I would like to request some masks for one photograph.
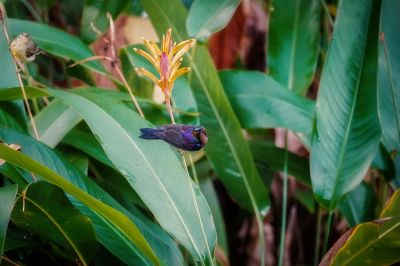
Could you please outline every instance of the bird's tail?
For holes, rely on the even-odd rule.
[[[141,128],[140,131],[141,131],[141,135],[139,137],[143,139],[159,139],[158,134],[158,129],[148,128]]]

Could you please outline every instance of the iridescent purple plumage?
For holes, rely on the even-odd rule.
[[[142,134],[140,138],[151,140],[152,139],[160,139],[179,149],[189,151],[195,151],[199,150],[204,147],[208,140],[206,131],[203,127],[199,126],[185,125],[180,125],[175,124],[171,125],[160,126],[155,128],[141,128],[140,130]]]

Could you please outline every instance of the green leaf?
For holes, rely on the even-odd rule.
[[[219,200],[218,201],[217,193],[214,188],[213,183],[211,179],[207,179],[199,184],[202,191],[210,207],[213,216],[217,234],[218,242],[218,246],[222,249],[225,254],[226,258],[228,258],[229,253],[227,236],[226,233],[225,225]]]
[[[294,131],[303,133],[308,136],[311,135],[314,112],[314,102],[306,98],[299,96],[288,90],[268,76],[260,72],[252,71],[241,71],[229,70],[227,71],[221,71],[219,75],[221,79],[224,89],[241,123],[244,128],[270,128],[281,127],[290,129]]]
[[[400,189],[398,189],[391,197],[386,204],[380,215],[380,218],[391,217],[396,217],[400,216],[399,210],[400,206]]]
[[[258,164],[270,167],[270,168],[276,172],[281,172],[283,168],[284,162],[284,156],[285,150],[281,148],[276,147],[274,143],[266,141],[249,140],[250,147],[255,161]],[[295,177],[299,181],[304,184],[308,187],[311,187],[311,183],[309,167],[309,162],[307,158],[301,157],[289,151],[288,156],[288,174]]]
[[[1,201],[0,208],[0,263],[1,261],[1,256],[3,255],[3,251],[6,235],[8,225],[10,218],[11,213],[14,203],[17,191],[18,186],[16,185],[7,185],[9,186],[0,187],[0,203]]]
[[[400,151],[400,65],[400,55],[398,47],[400,46],[400,38],[399,34],[400,28],[400,21],[398,18],[398,10],[400,10],[400,2],[395,0],[383,0],[382,3],[380,31],[384,33],[384,42],[380,42],[379,53],[378,84],[379,88],[379,102],[378,100],[380,121],[382,126],[383,132],[382,140],[387,149],[391,152],[394,150]]]
[[[73,109],[69,107],[57,100],[54,100],[47,106],[40,111],[34,118],[38,130],[39,136],[39,140],[44,143],[51,147],[55,147],[71,129],[77,125],[82,119]],[[32,136],[32,127],[30,127],[31,134]]]
[[[89,219],[76,210],[68,200],[62,190],[44,181],[40,181],[31,184],[27,187],[25,197],[20,197],[14,206],[11,219],[19,227],[31,232],[33,232],[50,241],[58,245],[64,253],[68,254],[70,259],[74,261],[76,256],[80,263],[84,265],[89,265],[94,256],[97,252],[99,246],[95,237],[93,229]]]
[[[79,38],[59,29],[43,24],[26,20],[8,19],[10,31],[14,37],[23,32],[28,31],[31,36],[41,49],[45,50],[47,53],[67,59],[77,61],[85,59],[94,55],[92,52]],[[99,61],[91,61],[87,62],[81,64],[91,70],[102,74],[107,75],[106,71]],[[13,87],[10,83],[8,87]]]
[[[316,68],[320,43],[320,35],[321,13],[320,0],[311,0],[307,1],[297,0],[273,0],[270,24],[268,38],[268,66],[270,75],[282,85],[298,94],[304,95],[307,91],[313,78]]]
[[[400,248],[399,235],[400,237],[400,217],[384,219],[371,222],[363,223],[350,230],[344,234],[324,257],[320,264],[321,266],[330,265],[346,266],[347,265],[391,265],[400,261],[400,254],[398,251]]]
[[[23,128],[14,118],[8,111],[6,111],[7,109],[3,107],[3,104],[6,105],[12,106],[12,108],[15,108],[15,105],[11,105],[10,101],[6,103],[2,103],[2,107],[0,109],[0,123],[3,127],[4,126],[14,129],[18,131],[24,131]]]
[[[119,0],[110,1],[92,0],[86,0],[84,6],[82,14],[81,27],[81,37],[85,42],[90,43],[97,39],[97,35],[92,29],[90,23],[93,23],[96,28],[102,32],[104,32],[108,27],[109,22],[106,16],[107,13],[110,13],[114,19],[118,16],[123,9],[129,4],[129,1]]]
[[[154,228],[151,221],[143,219],[139,219],[136,215],[134,216],[124,208],[113,198],[103,190],[91,179],[84,175],[69,163],[61,158],[51,149],[42,143],[37,141],[31,137],[16,132],[8,129],[0,129],[0,135],[2,139],[9,143],[19,143],[23,148],[22,152],[53,170],[73,184],[93,197],[99,199],[104,203],[120,212],[130,219],[139,229],[143,234],[161,261],[168,265],[179,265],[182,260],[181,255],[176,245],[168,235],[158,227]],[[129,237],[119,231],[113,223],[106,220],[103,216],[92,210],[75,198],[69,196],[70,201],[83,213],[92,221],[98,240],[117,257],[127,264],[131,263],[142,265],[149,265],[151,262],[146,258],[129,238]]]
[[[207,204],[198,187],[193,184],[182,164],[182,157],[166,143],[147,141],[139,138],[140,128],[152,126],[126,106],[108,98],[86,91],[78,91],[79,95],[60,91],[48,90],[51,95],[58,98],[81,115],[99,140],[105,152],[113,163],[125,177],[149,208],[163,228],[174,236],[198,259],[207,261],[211,259],[216,240],[215,229]],[[157,158],[163,158],[163,164],[158,163]]]
[[[374,0],[359,0],[357,1],[343,1],[340,6],[332,40],[322,74],[316,106],[316,127],[312,141],[311,158],[311,175],[314,193],[319,203],[330,210],[334,209],[337,203],[343,195],[357,186],[362,180],[377,150],[381,134],[377,112],[377,98],[376,84],[377,54],[379,11],[379,3]]]
[[[188,16],[186,22],[186,26],[189,36],[193,37],[201,41],[205,41],[214,33],[224,28],[228,24],[240,2],[239,0],[221,0],[217,1],[211,0],[197,0],[192,3],[190,8]]]
[[[217,175],[237,202],[251,211],[265,215],[269,209],[269,198],[268,193],[258,173],[252,158],[249,147],[245,140],[238,120],[234,113],[224,92],[215,67],[206,46],[202,45],[197,45],[188,57],[192,71],[189,75],[189,83],[193,91],[201,117],[200,118],[201,124],[206,127],[210,137],[206,149],[207,155],[215,169]],[[142,6],[148,14],[159,36],[171,26],[174,39],[179,42],[188,38],[184,27],[187,14],[185,7],[177,0],[165,1],[141,0]]]
[[[159,264],[159,261],[146,241],[141,234],[136,225],[120,212],[105,204],[84,192],[55,172],[47,167],[33,160],[29,157],[2,144],[0,144],[0,158],[4,159],[8,162],[32,172],[33,172],[42,177],[48,181],[61,188],[66,192],[70,194],[85,204],[98,215],[102,217],[106,221],[114,225],[116,229],[126,236],[131,242],[136,244],[152,261],[155,264]]]
[[[343,197],[342,200],[338,203],[338,207],[340,211],[346,219],[350,227],[354,227],[358,224],[374,219],[375,200],[375,196],[373,188],[367,183],[363,182],[358,186]]]

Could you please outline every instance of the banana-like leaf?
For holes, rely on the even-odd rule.
[[[298,94],[304,95],[306,93],[315,73],[318,57],[320,41],[321,7],[320,0],[274,0],[272,3],[272,8],[268,39],[268,56],[267,60],[269,73],[273,78],[286,88],[293,91]]]
[[[214,33],[224,28],[228,24],[240,2],[240,0],[197,0],[192,3],[190,8],[188,16],[186,22],[186,26],[189,36],[197,39],[201,41],[205,41]]]
[[[164,229],[172,234],[199,260],[212,261],[213,253],[216,242],[216,235],[214,226],[208,206],[198,187],[191,181],[182,163],[182,157],[165,143],[145,141],[139,138],[140,127],[151,127],[150,124],[126,106],[113,100],[85,90],[77,92],[85,97],[70,93],[52,90],[45,90],[52,96],[56,97],[80,114],[98,138],[103,148],[110,159],[144,201]],[[159,163],[161,158],[163,163]]]
[[[342,200],[338,203],[338,207],[343,216],[345,217],[350,227],[354,227],[358,224],[374,219],[375,201],[375,196],[373,188],[368,184],[362,181],[362,183],[343,197]]]
[[[79,212],[68,200],[62,190],[44,181],[39,181],[29,185],[26,189],[24,197],[20,197],[14,206],[11,218],[14,224],[21,228],[34,233],[56,244],[73,261],[76,259],[83,265],[89,265],[94,256],[97,252],[99,247],[90,220]]]
[[[400,44],[400,21],[398,18],[398,10],[400,10],[400,1],[394,0],[382,0],[381,19],[381,30],[382,34],[379,50],[379,68],[378,72],[379,98],[379,114],[383,132],[382,141],[390,153],[394,150],[400,151],[400,54],[399,50]]]
[[[118,211],[89,195],[74,185],[52,170],[20,152],[14,150],[1,143],[0,145],[0,158],[4,159],[8,162],[32,172],[45,179],[51,183],[59,187],[82,202],[106,221],[114,225],[115,229],[119,230],[119,233],[124,234],[131,242],[136,244],[149,259],[155,264],[159,264],[158,259],[148,244],[135,224],[131,222],[128,218]]]
[[[390,200],[381,214],[382,219],[361,224],[345,233],[336,243],[325,256],[321,262],[321,266],[330,265],[391,265],[400,261],[400,254],[398,251],[400,248],[400,215],[398,211],[400,204],[399,190],[397,190]]]
[[[124,208],[113,198],[96,184],[93,180],[84,175],[69,163],[58,155],[51,149],[42,143],[30,137],[8,129],[0,129],[0,135],[1,139],[8,143],[19,143],[22,147],[22,152],[41,163],[65,178],[68,181],[93,197],[99,199],[104,203],[125,215],[132,222],[137,226],[151,246],[162,263],[168,265],[172,265],[179,264],[182,259],[180,253],[172,239],[168,237],[166,233],[159,228],[151,228],[151,221],[140,219],[133,215]],[[101,243],[117,257],[127,264],[131,264],[150,265],[151,263],[131,240],[125,234],[121,233],[112,222],[108,221],[98,213],[92,210],[74,197],[67,195],[74,206],[91,219],[97,237]]]
[[[0,187],[0,203],[1,201],[0,208],[0,263],[1,261],[1,257],[3,254],[4,243],[5,243],[7,229],[10,218],[11,212],[14,205],[15,200],[18,186],[16,185],[8,185],[10,186]]]
[[[311,150],[311,175],[314,193],[319,203],[330,210],[334,209],[337,203],[343,195],[354,188],[360,183],[377,151],[381,134],[377,112],[377,81],[376,77],[377,63],[378,30],[380,2],[373,0],[359,0],[355,1],[341,1],[332,40],[322,74],[316,106],[316,118]]]
[[[290,129],[294,131],[303,133],[309,136],[311,135],[314,112],[314,101],[300,96],[286,89],[269,76],[260,72],[250,71],[243,71],[227,70],[219,73],[225,91],[241,123],[244,128],[270,128],[281,127]]]
[[[214,64],[206,46],[202,45],[197,45],[188,57],[191,70],[189,74],[189,83],[193,91],[200,114],[200,123],[205,126],[210,137],[206,149],[207,154],[218,176],[239,204],[256,213],[266,214],[269,209],[269,196],[253,161],[249,147],[245,140],[238,120],[224,92]],[[174,40],[179,42],[189,38],[186,32],[185,23],[187,11],[179,0],[164,1],[142,0],[142,6],[148,14],[159,36],[166,32],[167,28],[171,27]]]
[[[39,140],[44,143],[51,147],[55,147],[69,131],[79,123],[82,119],[73,109],[67,106],[59,101],[53,101],[47,106],[40,111],[34,118],[39,135]]]

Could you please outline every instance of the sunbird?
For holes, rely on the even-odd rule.
[[[173,124],[169,125],[159,126],[155,128],[140,128],[141,133],[140,138],[149,140],[160,139],[179,149],[187,151],[195,151],[199,150],[205,146],[208,140],[208,136],[204,127],[200,126],[186,125]]]
[[[28,33],[20,33],[15,39],[11,41],[10,45],[10,49],[20,69],[23,69],[24,64],[25,64],[34,60],[35,60],[37,54],[46,54],[43,50],[38,47],[33,41],[31,37]]]

